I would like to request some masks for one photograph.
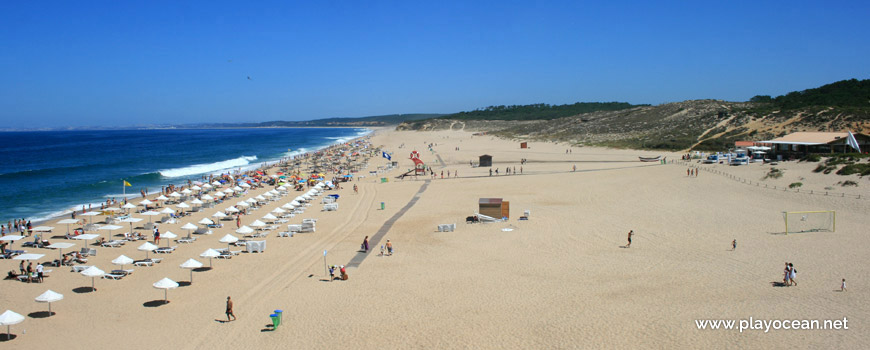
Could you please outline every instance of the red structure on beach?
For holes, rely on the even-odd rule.
[[[418,175],[425,175],[426,173],[425,171],[426,167],[424,163],[420,160],[420,156],[419,152],[415,151],[412,151],[410,155],[410,159],[414,162],[415,166],[415,174]]]

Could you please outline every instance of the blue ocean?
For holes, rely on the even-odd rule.
[[[71,208],[89,204],[98,205],[112,196],[121,201],[124,179],[133,186],[126,188],[127,198],[135,198],[143,188],[152,193],[167,184],[184,184],[189,179],[197,180],[206,175],[241,169],[249,169],[290,156],[308,152],[365,135],[369,130],[356,128],[247,128],[243,129],[174,129],[87,131],[0,132],[0,223],[19,217],[37,221],[68,214]]]

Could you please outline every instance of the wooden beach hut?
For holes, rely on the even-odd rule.
[[[479,166],[482,167],[488,167],[492,166],[492,156],[490,155],[485,155],[487,154],[479,156]]]
[[[483,215],[489,216],[495,218],[509,217],[509,201],[505,201],[501,198],[479,198],[479,207],[478,212]]]
[[[528,143],[526,142],[521,142],[520,144],[520,148],[523,149],[527,149],[528,147]]]

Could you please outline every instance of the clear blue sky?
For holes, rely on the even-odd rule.
[[[585,1],[327,1],[315,0],[245,4],[239,1],[0,1],[0,127],[31,127],[290,120],[422,112],[448,113],[491,105],[541,103],[559,104],[583,101],[621,101],[652,104],[706,98],[744,101],[757,94],[777,95],[850,78],[870,78],[870,1],[746,1],[623,2]]]

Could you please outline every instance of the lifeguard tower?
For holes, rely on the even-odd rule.
[[[425,165],[420,158],[420,154],[416,151],[412,151],[410,155],[410,159],[414,162],[415,166],[414,173],[415,171],[415,175],[425,175],[426,173],[426,167]]]

